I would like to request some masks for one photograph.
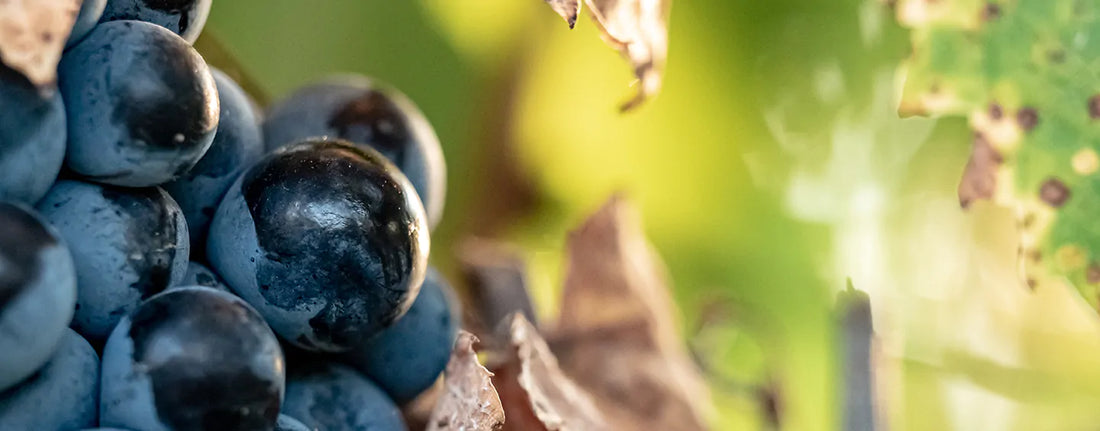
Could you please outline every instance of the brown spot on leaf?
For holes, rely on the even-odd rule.
[[[993,2],[987,2],[982,11],[982,17],[983,21],[989,21],[1000,17],[1002,13],[1001,6]]]
[[[477,341],[476,337],[464,331],[460,331],[445,373],[445,382],[446,390],[437,403],[429,421],[427,431],[495,431],[503,429],[505,421],[505,413],[499,396],[491,380],[493,374],[483,367],[479,362],[473,346]]]
[[[1037,126],[1039,122],[1039,117],[1037,111],[1033,108],[1021,108],[1017,113],[1016,119],[1020,128],[1026,132],[1029,132]]]
[[[1088,283],[1095,284],[1100,283],[1100,266],[1096,263],[1092,263],[1094,264],[1090,264],[1086,270],[1086,280]]]
[[[1067,186],[1060,180],[1056,178],[1050,178],[1041,185],[1039,192],[1039,197],[1042,201],[1055,208],[1061,208],[1071,196],[1071,192]]]
[[[958,194],[960,205],[964,208],[968,208],[973,201],[980,199],[989,199],[993,197],[996,186],[996,171],[1003,162],[1003,158],[982,134],[978,133],[974,137],[972,152],[958,187]]]
[[[1100,93],[1091,97],[1088,102],[1088,109],[1089,117],[1094,120],[1100,119]]]
[[[1050,62],[1056,64],[1061,64],[1065,62],[1066,58],[1066,52],[1061,49],[1055,49],[1047,52],[1047,57]]]
[[[1037,287],[1037,283],[1035,279],[1029,278],[1026,281],[1027,286],[1030,290],[1034,291]]]
[[[1000,120],[1003,116],[1003,109],[1000,105],[996,103],[992,103],[990,106],[989,111],[990,118],[994,120]]]

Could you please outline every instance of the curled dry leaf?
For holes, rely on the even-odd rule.
[[[446,368],[445,391],[439,399],[428,423],[427,431],[479,431],[502,430],[505,422],[505,414],[500,399],[491,379],[494,375],[479,363],[473,347],[478,339],[473,335],[462,330],[458,336],[449,362]]]
[[[631,109],[658,93],[662,84],[662,75],[666,60],[668,45],[668,18],[672,0],[586,0],[589,10],[603,32],[605,42],[620,51],[630,62],[639,81],[639,89],[637,95],[620,106],[624,112]]]
[[[700,372],[692,362],[677,328],[674,307],[668,291],[662,266],[643,234],[637,213],[623,198],[615,196],[570,236],[568,247],[569,256],[560,321],[551,339],[563,370],[596,397],[597,404],[618,429],[702,430],[706,428],[709,394]]]
[[[659,92],[668,49],[668,19],[672,0],[585,0],[589,10],[601,31],[605,42],[619,51],[630,63],[639,82],[638,93],[620,107],[625,112],[636,107]],[[571,28],[574,26],[580,7],[578,0],[545,0],[555,11],[564,18]]]
[[[579,0],[546,0],[546,3],[550,5],[568,24],[570,28],[573,28],[576,22],[581,7]]]
[[[19,72],[35,85],[41,88],[53,85],[56,81],[56,69],[68,37],[81,5],[81,0],[0,0],[0,61],[12,69]]]
[[[502,363],[495,368],[496,374],[494,381],[500,392],[502,403],[509,418],[504,429],[510,430],[581,431],[610,430],[605,419],[589,394],[563,373],[546,343],[535,327],[520,314],[516,313],[506,323],[508,344]]]

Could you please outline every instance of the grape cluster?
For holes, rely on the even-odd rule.
[[[43,92],[13,70],[0,65],[0,429],[37,431],[90,429],[161,430],[405,430],[400,408],[435,383],[447,361],[458,326],[457,302],[446,280],[428,265],[430,231],[441,217],[446,175],[439,143],[428,121],[401,92],[364,77],[338,76],[301,88],[263,113],[231,77],[208,66],[193,46],[210,11],[210,0],[85,0],[59,65],[57,89]]]

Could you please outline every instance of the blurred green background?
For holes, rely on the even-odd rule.
[[[704,365],[714,390],[715,429],[774,429],[760,398],[762,390],[778,398],[779,429],[827,430],[840,428],[841,393],[832,302],[847,278],[870,293],[879,337],[878,386],[891,430],[1094,430],[1100,415],[1100,324],[1072,291],[1028,291],[1016,277],[1014,225],[1009,210],[982,205],[962,213],[955,198],[955,186],[965,164],[970,138],[964,120],[899,119],[895,113],[900,60],[908,55],[908,34],[894,23],[891,9],[874,0],[674,0],[664,92],[635,112],[620,116],[617,104],[632,94],[630,68],[600,40],[594,24],[584,17],[572,31],[540,0],[333,0],[318,2],[282,0],[215,0],[207,32],[222,43],[266,96],[277,98],[314,79],[336,72],[360,72],[393,84],[417,102],[441,137],[448,166],[449,186],[444,221],[433,237],[433,262],[452,272],[455,244],[470,235],[504,239],[522,246],[530,263],[540,313],[552,316],[561,275],[564,233],[616,191],[625,191],[641,208],[649,235],[669,266],[686,337]]]

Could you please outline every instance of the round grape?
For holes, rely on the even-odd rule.
[[[277,339],[254,309],[232,294],[196,286],[171,290],[149,299],[129,317],[123,318],[111,334],[104,349],[100,425],[153,431],[179,429],[256,430],[274,428],[283,396],[285,380],[283,356]]]
[[[68,329],[77,295],[75,270],[69,253],[56,232],[29,209],[8,203],[0,203],[0,353],[0,392],[27,378],[47,361]]]
[[[66,121],[65,110],[60,93],[55,90],[45,97],[28,81],[16,72],[0,64],[0,201],[13,201],[33,205],[45,194],[58,175],[66,152]]]
[[[201,33],[210,12],[212,0],[109,0],[101,21],[132,20],[138,20],[159,25],[180,36],[190,44],[195,42]]]
[[[131,189],[67,180],[58,182],[37,206],[42,216],[56,228],[72,253],[77,275],[77,308],[71,326],[96,345],[104,339],[122,316],[127,315],[144,300],[181,280],[186,271],[189,249],[186,225],[179,208],[167,193],[158,188]]]
[[[377,150],[393,162],[405,175],[414,186],[427,212],[430,226],[434,227],[442,216],[446,183],[445,163],[439,141],[432,127],[415,104],[399,91],[361,76],[342,76],[329,79],[300,89],[270,108],[264,123],[265,145],[270,150],[308,138],[323,136],[342,139]]]
[[[309,428],[331,431],[351,431],[360,430],[383,431],[403,431],[407,429],[400,411],[384,392],[359,373],[345,366],[334,364],[315,364],[304,369],[293,370],[288,378],[283,412],[298,419]]]
[[[413,302],[424,276],[430,243],[421,205],[410,184],[396,168],[378,153],[343,142],[310,141],[274,152],[249,169],[232,186],[220,206],[212,223],[207,250],[209,261],[233,291],[257,308],[277,333],[295,346],[314,351],[345,351],[369,338],[401,316]]]
[[[97,182],[132,187],[157,185],[177,178],[199,161],[212,142],[219,119],[219,103],[213,78],[202,57],[182,39],[161,27],[140,21],[113,21],[99,24],[81,43],[65,53],[59,66],[59,80],[68,118],[68,146],[65,158],[66,165],[71,171]]]
[[[47,363],[32,377],[0,395],[0,428],[7,430],[69,430],[95,426],[97,412],[100,362],[97,354],[89,343],[72,330],[65,330],[63,337]]]
[[[456,302],[452,289],[437,271],[429,269],[419,294],[408,312],[393,325],[343,356],[343,361],[362,372],[383,389],[393,399],[400,404],[410,401],[433,384],[444,369],[449,359],[458,328]]]

